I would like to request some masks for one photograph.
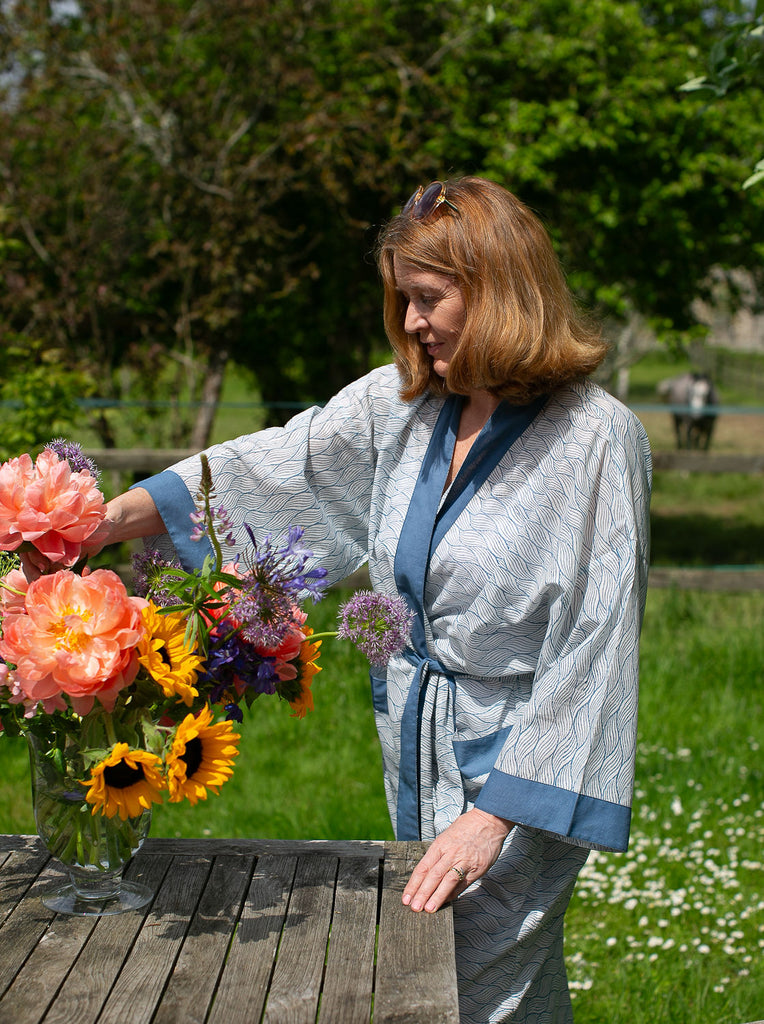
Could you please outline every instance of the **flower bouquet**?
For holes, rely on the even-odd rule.
[[[373,663],[383,662],[407,643],[411,616],[403,601],[360,592],[341,609],[337,632],[317,635],[309,628],[303,602],[322,597],[326,574],[302,543],[302,531],[294,526],[280,544],[268,536],[258,539],[246,523],[252,555],[227,561],[223,550],[235,542],[227,510],[215,506],[209,467],[202,455],[203,471],[191,537],[209,537],[213,553],[199,570],[188,571],[150,551],[135,557],[134,595],[113,570],[88,568],[82,549],[106,515],[96,468],[77,446],[61,440],[49,443],[35,461],[27,454],[0,465],[0,721],[5,734],[28,737],[36,827],[51,853],[67,867],[71,882],[45,902],[59,912],[102,914],[143,906],[153,894],[122,878],[123,868],[148,834],[152,807],[165,801],[198,803],[232,776],[244,711],[263,695],[275,695],[287,702],[297,718],[313,709],[312,684],[323,638],[337,636],[353,639]],[[25,554],[43,557],[47,572],[23,571]]]

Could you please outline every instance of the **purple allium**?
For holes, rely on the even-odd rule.
[[[170,561],[163,558],[158,551],[148,549],[135,553],[132,557],[133,583],[137,596],[144,597],[150,600],[160,608],[177,603],[178,598],[169,592],[168,586],[174,581],[182,579],[185,574],[180,564],[177,560]],[[177,578],[162,571],[168,569],[178,569],[178,574]]]
[[[73,472],[88,472],[98,483],[100,476],[100,472],[95,462],[84,455],[81,447],[78,443],[70,442],[63,438],[56,438],[47,443],[45,447],[53,452],[61,459],[67,461]]]
[[[322,567],[306,568],[313,553],[301,544],[303,530],[292,526],[280,548],[274,545],[272,535],[268,534],[258,542],[251,527],[245,523],[245,528],[252,543],[252,552],[247,553],[239,570],[238,594],[231,604],[231,615],[241,623],[240,632],[246,641],[261,648],[272,649],[278,646],[285,637],[294,620],[294,611],[302,594],[307,592],[316,600],[323,596],[326,572]]]
[[[241,623],[240,630],[242,637],[249,643],[262,648],[271,649],[277,647],[285,637],[293,620],[293,596],[286,590],[277,585],[265,586],[254,581],[248,585],[244,580],[239,595],[231,605],[231,614]]]
[[[385,665],[392,655],[406,647],[410,639],[410,630],[413,614],[401,597],[391,597],[369,591],[359,591],[339,609],[339,625],[337,633],[339,638],[350,639],[366,656],[372,665]]]

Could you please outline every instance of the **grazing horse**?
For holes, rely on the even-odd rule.
[[[689,372],[660,382],[657,386],[657,393],[672,406],[676,407],[672,412],[678,448],[708,450],[717,414],[714,407],[718,404],[718,395],[713,383],[707,375]]]

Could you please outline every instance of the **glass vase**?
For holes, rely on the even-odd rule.
[[[85,801],[85,788],[77,783],[86,773],[76,738],[70,736],[48,739],[28,734],[34,816],[38,834],[52,856],[63,864],[69,874],[69,883],[42,898],[44,906],[59,913],[90,916],[110,915],[144,907],[154,895],[146,886],[123,879],[123,871],[148,834],[151,820],[151,809],[145,810],[141,815],[123,820],[117,815],[108,818],[100,813],[92,814],[92,807]]]

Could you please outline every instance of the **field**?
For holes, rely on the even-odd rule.
[[[566,952],[577,1024],[739,1024],[764,1018],[764,804],[763,712],[764,644],[764,593],[727,594],[655,589],[649,593],[643,636],[638,764],[631,846],[626,854],[592,853],[580,878],[567,919]],[[290,838],[391,838],[382,788],[380,754],[371,711],[365,662],[351,647],[326,640],[322,657],[324,670],[313,682],[317,710],[303,722],[291,718],[285,704],[259,699],[242,727],[242,751],[233,780],[197,808],[161,806],[155,812],[152,835],[256,836]],[[653,556],[656,564],[751,564],[764,562],[764,512],[761,477],[656,474],[653,508]],[[24,744],[0,738],[0,832],[34,832]],[[720,421],[714,450],[764,452],[763,418],[743,414]],[[643,418],[655,448],[671,447],[669,415],[653,412]],[[314,610],[315,629],[330,628],[343,593],[336,591]],[[643,391],[651,395],[650,377],[664,371],[660,366],[645,369]]]
[[[736,1024],[760,1018],[764,1002],[764,977],[759,967],[764,950],[764,764],[761,751],[764,595],[725,595],[655,590],[649,595],[642,649],[642,689],[637,783],[631,846],[626,854],[593,853],[581,876],[568,916],[566,947],[577,1024]],[[154,813],[153,836],[199,835],[298,838],[391,838],[382,788],[380,759],[370,706],[365,662],[349,645],[326,641],[322,657],[324,671],[313,681],[317,710],[303,722],[290,718],[287,706],[261,697],[244,723],[241,753],[233,780],[197,808],[160,806]],[[33,832],[25,748],[21,741],[0,740],[0,831]],[[333,593],[314,610],[316,629],[332,623],[341,594]]]

